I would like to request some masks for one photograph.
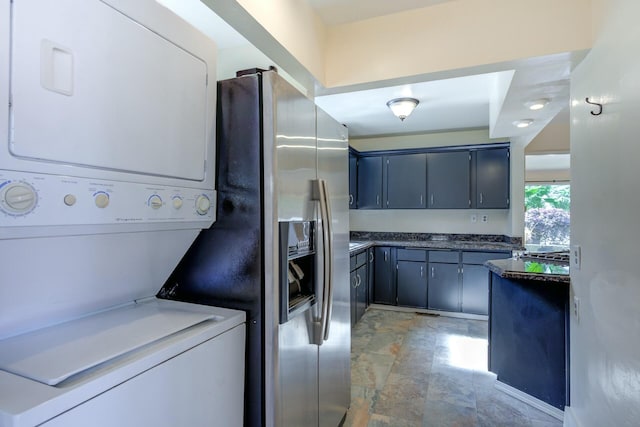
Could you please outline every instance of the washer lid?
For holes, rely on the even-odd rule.
[[[185,329],[208,320],[224,320],[203,306],[154,299],[143,303],[136,303],[0,341],[0,369],[49,385],[56,385],[72,376],[131,352]]]

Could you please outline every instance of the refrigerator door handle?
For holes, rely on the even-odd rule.
[[[333,268],[333,238],[331,226],[331,208],[329,204],[329,199],[328,188],[325,180],[319,179],[314,181],[314,200],[319,201],[322,226],[323,252],[323,264],[324,278],[322,291],[323,297],[322,301],[321,314],[318,325],[320,329],[318,337],[318,345],[329,338],[329,328],[332,310],[333,288],[332,272]]]

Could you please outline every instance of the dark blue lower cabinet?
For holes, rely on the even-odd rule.
[[[463,265],[462,276],[462,301],[461,308],[464,313],[484,315],[488,315],[488,290],[489,270],[485,267],[481,265]]]
[[[431,309],[456,312],[460,311],[460,297],[459,274],[459,264],[439,263],[429,262],[428,293],[428,308]]]
[[[506,279],[492,273],[490,283],[489,344],[489,370],[496,374],[498,380],[562,410],[569,404],[569,296],[569,285],[561,283],[553,283],[529,280],[516,280]]]
[[[376,247],[374,255],[375,277],[373,301],[376,303],[394,305],[396,304],[396,288],[395,265],[395,248],[385,247]]]
[[[427,291],[426,262],[404,261],[399,260],[397,263],[397,304],[400,306],[423,308],[427,308]]]

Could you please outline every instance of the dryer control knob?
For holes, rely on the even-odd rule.
[[[172,203],[173,207],[177,210],[180,209],[183,205],[183,201],[181,197],[177,196],[176,196],[172,199]]]
[[[12,213],[21,213],[19,214],[27,213],[35,207],[37,200],[37,194],[34,188],[28,184],[20,182],[17,183],[9,184],[7,188],[4,190],[4,194],[2,200],[2,204],[5,209]]]
[[[157,195],[154,195],[149,198],[148,202],[149,206],[155,210],[156,210],[162,207],[162,201],[161,197]]]
[[[206,215],[210,209],[211,203],[209,199],[206,195],[201,195],[196,198],[196,210],[198,214],[202,215]]]
[[[95,197],[95,205],[99,208],[105,208],[108,206],[109,202],[109,197],[107,193],[101,192],[102,193],[98,193]]]

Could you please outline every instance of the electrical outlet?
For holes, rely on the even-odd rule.
[[[580,318],[580,300],[577,296],[573,296],[573,301],[572,312],[577,322],[579,322]]]
[[[472,214],[470,217],[471,224],[472,223],[477,223],[478,219],[477,214]]]
[[[483,223],[487,223],[488,221],[488,215],[485,214],[481,216],[481,222]]]
[[[580,270],[581,268],[581,246],[579,245],[572,245],[571,250],[571,267],[576,270]]]

